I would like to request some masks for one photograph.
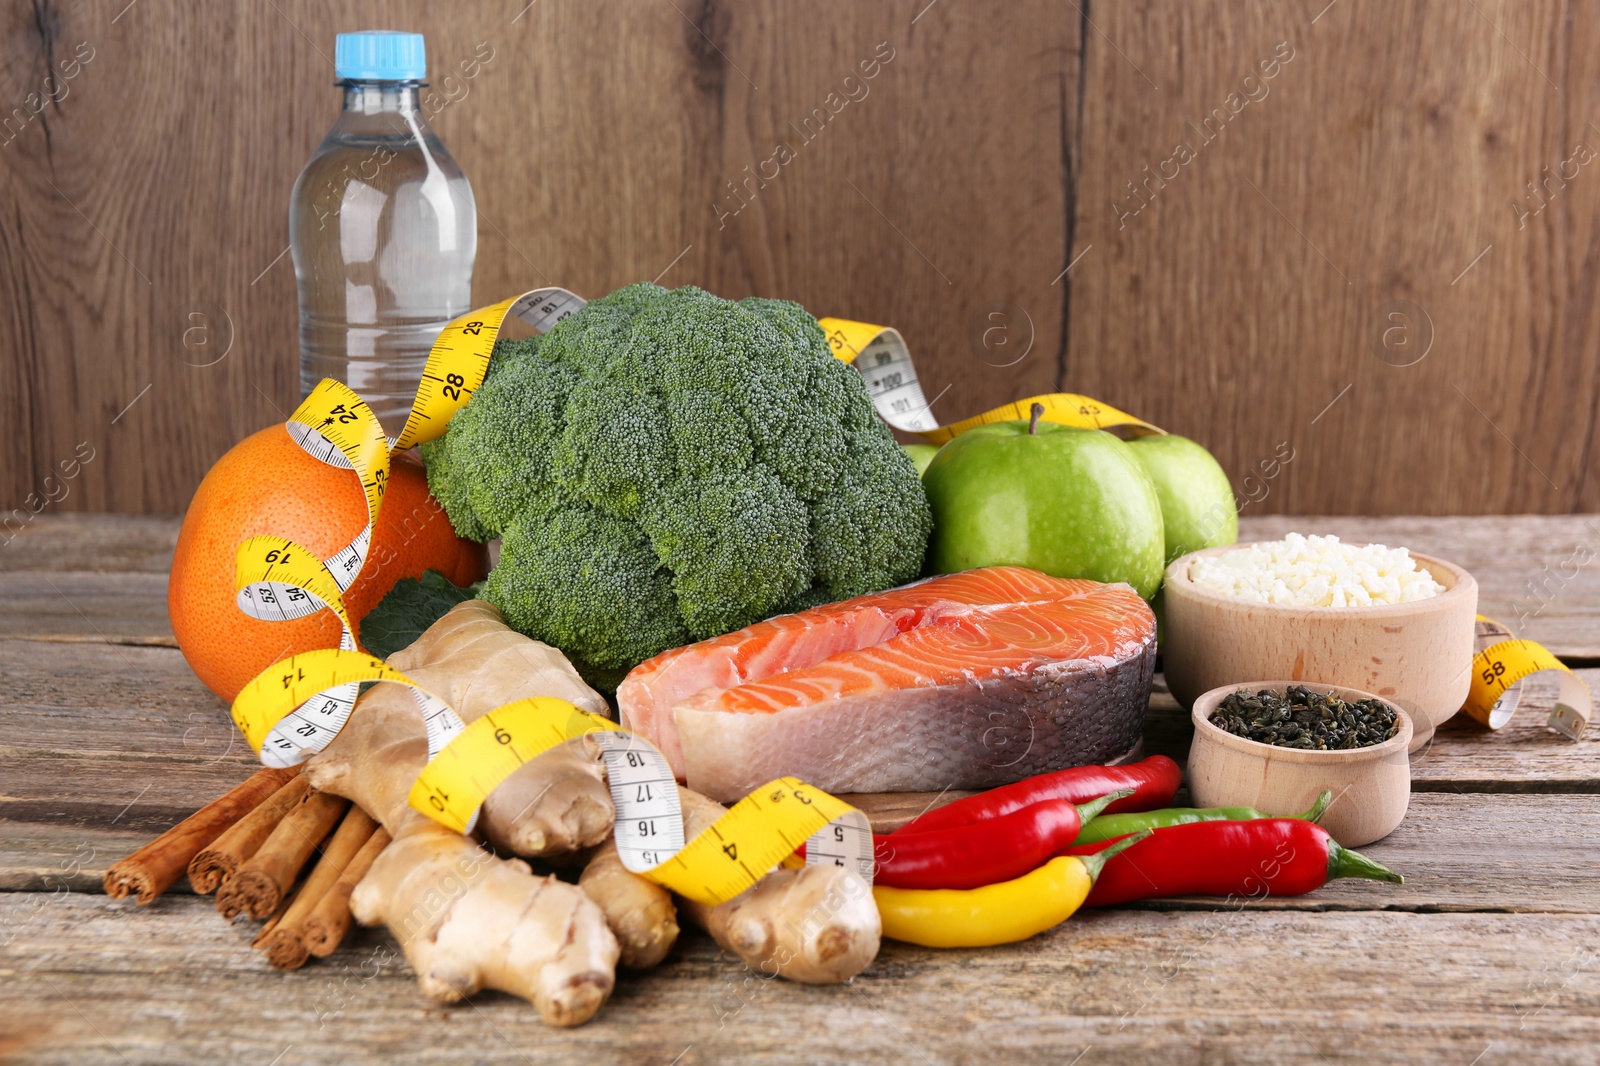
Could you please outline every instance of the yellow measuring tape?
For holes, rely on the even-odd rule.
[[[1558,699],[1547,721],[1548,726],[1575,741],[1581,739],[1591,715],[1591,696],[1584,682],[1548,650],[1533,641],[1513,639],[1511,631],[1501,623],[1480,615],[1477,621],[1477,637],[1481,650],[1474,656],[1472,684],[1462,711],[1494,731],[1508,723],[1519,705],[1520,690],[1512,691],[1523,679],[1542,673],[1551,673],[1559,684]]]
[[[818,319],[836,358],[854,365],[866,382],[880,416],[897,430],[918,434],[931,443],[942,444],[971,429],[998,422],[1029,419],[1035,402],[1044,408],[1043,420],[1081,428],[1104,429],[1126,426],[1134,435],[1163,434],[1160,428],[1092,398],[1076,394],[1054,393],[1025,398],[946,426],[940,426],[930,410],[914,368],[906,342],[896,329],[841,319]]]
[[[364,566],[387,486],[391,454],[438,437],[484,379],[500,327],[513,314],[543,333],[586,303],[565,289],[548,288],[531,291],[464,315],[447,324],[434,343],[403,431],[395,440],[388,440],[378,419],[359,395],[341,382],[325,378],[299,406],[286,424],[286,431],[307,454],[331,466],[354,471],[367,502],[367,523],[349,544],[326,560],[286,537],[258,536],[241,543],[236,556],[236,603],[249,616],[268,621],[295,619],[331,608],[341,620],[341,650],[356,650],[354,631],[341,598]],[[256,747],[267,765],[291,766],[324,747],[346,722],[359,691],[359,682],[346,682],[315,693],[318,699],[287,716]]]
[[[257,752],[280,723],[310,707],[317,713],[322,692],[368,681],[408,685],[426,720],[430,759],[407,796],[412,807],[456,832],[470,832],[483,802],[500,784],[537,755],[577,737],[591,735],[602,751],[616,813],[613,835],[626,868],[698,902],[714,906],[740,894],[806,844],[806,863],[850,866],[870,885],[873,871],[873,837],[866,815],[828,794],[787,776],[767,783],[734,805],[703,832],[685,842],[681,801],[669,763],[654,745],[605,718],[553,697],[529,698],[509,703],[465,725],[451,707],[401,672],[371,656],[341,648],[307,652],[282,661],[246,685],[233,704],[234,721]]]

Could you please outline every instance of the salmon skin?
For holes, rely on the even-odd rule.
[[[793,775],[829,792],[927,791],[988,788],[1066,767],[1114,762],[1139,752],[1155,661],[1155,619],[1148,606],[1129,585],[1054,578],[1023,567],[996,567],[931,578],[908,586],[770,619],[733,633],[663,653],[633,669],[616,692],[623,723],[656,743],[688,786],[722,802],[735,801],[776,776]]]

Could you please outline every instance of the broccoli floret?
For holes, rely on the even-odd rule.
[[[585,375],[602,368],[627,347],[627,334],[633,317],[669,291],[649,283],[636,283],[615,291],[604,298],[591,302],[579,313],[569,317],[544,337],[542,346],[547,358],[570,365]]]
[[[643,498],[671,468],[664,399],[651,385],[653,374],[643,354],[625,350],[587,375],[577,378],[567,398],[565,427],[554,457],[553,475],[572,493],[609,514],[623,518],[637,518]]]
[[[811,532],[807,507],[770,471],[759,466],[683,479],[643,516],[641,523],[658,557],[671,571],[681,613],[693,638],[704,639],[740,628],[777,612],[810,584],[813,570],[809,549]]]
[[[831,601],[859,596],[908,581],[920,572],[921,558],[910,564],[898,549],[906,537],[919,531],[924,543],[932,528],[927,511],[911,493],[883,492],[882,485],[919,481],[914,461],[891,437],[865,429],[850,433],[847,445],[856,461],[848,466],[836,484],[813,505],[810,517],[816,579]]]
[[[499,608],[510,626],[563,650],[591,685],[614,690],[629,668],[664,649],[689,642],[690,636],[679,612],[671,586],[673,575],[664,567],[637,525],[575,502],[565,501],[527,516],[527,520],[505,529],[499,562],[483,586],[482,597]]]
[[[611,688],[631,666],[667,648],[742,627],[777,612],[882,589],[912,579],[920,570],[932,518],[914,466],[879,419],[858,373],[834,359],[820,327],[797,303],[764,299],[728,301],[692,287],[672,291],[638,283],[590,304],[537,341],[499,344],[489,378],[439,441],[423,449],[433,491],[463,536],[503,536],[501,557],[483,592],[516,628],[563,649],[592,683]]]
[[[472,507],[469,498],[471,488],[476,482],[476,458],[468,452],[463,462],[458,459],[463,450],[459,445],[464,438],[453,438],[447,435],[421,445],[420,452],[426,467],[430,492],[444,508],[457,535],[476,541],[487,541],[496,535]]]
[[[521,515],[549,497],[555,488],[549,469],[563,428],[568,396],[578,379],[575,370],[540,357],[537,339],[496,342],[490,373],[470,403],[453,418],[445,436],[424,446],[423,457],[428,469],[430,491],[438,498],[460,534],[480,540],[499,535]],[[485,463],[484,456],[516,457],[515,461]]]

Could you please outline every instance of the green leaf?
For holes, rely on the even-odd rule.
[[[385,658],[413,643],[422,633],[457,604],[476,597],[476,588],[455,586],[443,573],[429,569],[420,579],[406,578],[399,580],[362,620],[359,627],[360,643],[369,653]]]

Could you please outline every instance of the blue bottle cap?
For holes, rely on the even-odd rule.
[[[337,34],[335,55],[336,75],[341,80],[368,81],[421,81],[426,77],[425,44],[422,34],[394,31],[365,31]]]

